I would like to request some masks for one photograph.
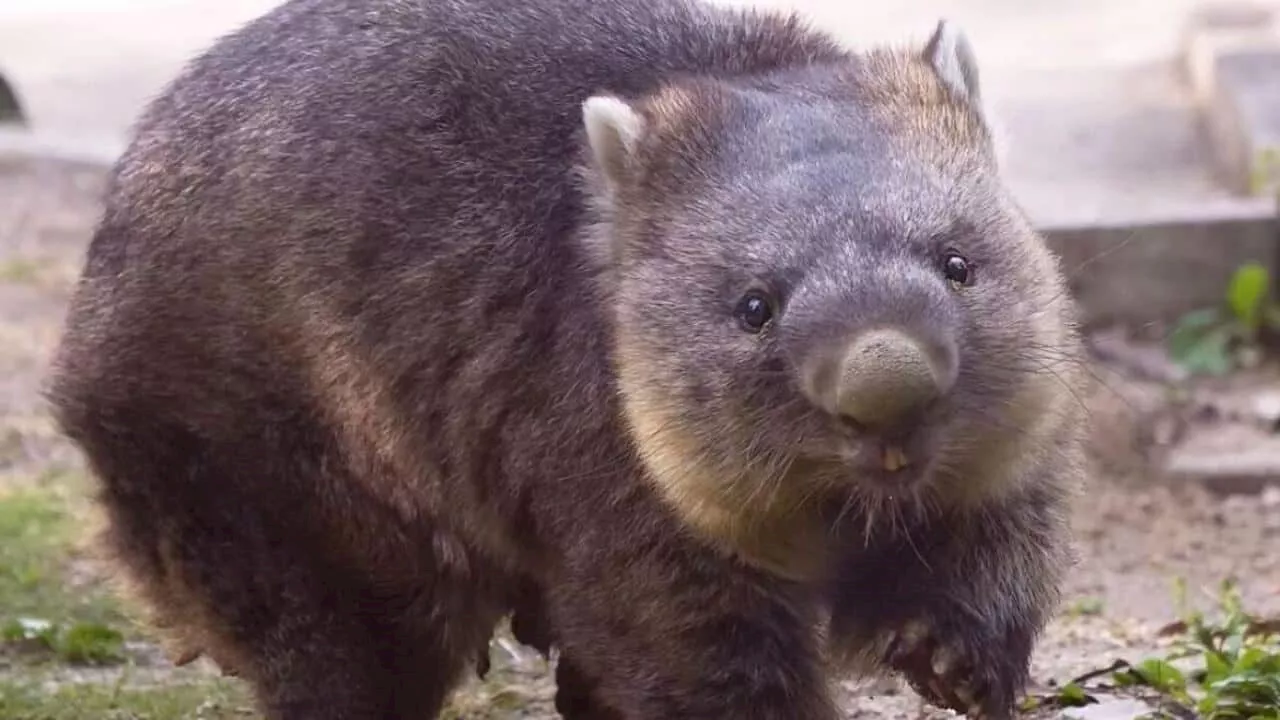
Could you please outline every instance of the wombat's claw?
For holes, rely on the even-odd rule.
[[[203,653],[199,650],[183,649],[170,653],[169,660],[174,667],[182,667],[190,664],[201,657]]]
[[[928,640],[930,635],[927,625],[921,621],[912,621],[905,624],[899,631],[889,633],[886,645],[886,658],[890,664],[894,664],[897,659],[916,655],[923,643]]]
[[[972,670],[965,661],[966,653],[951,645],[943,645],[923,621],[913,621],[906,624],[888,643],[886,659],[889,665],[903,673],[915,691],[932,704],[961,712],[971,718],[993,719],[982,709],[978,689],[973,686]]]
[[[959,662],[959,655],[950,648],[944,646],[935,650],[931,664],[932,669],[935,675],[943,677],[953,674]]]

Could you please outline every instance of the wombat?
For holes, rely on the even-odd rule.
[[[557,707],[569,718],[784,720],[839,717],[827,683],[840,672],[899,670],[932,702],[991,717],[1008,716],[1025,681],[1032,645],[1053,607],[1070,552],[1063,511],[1081,469],[1081,344],[1060,268],[1002,183],[969,41],[946,20],[919,45],[851,50],[791,14],[730,9],[681,0],[291,0],[215,43],[150,104],[115,169],[46,391],[59,421],[99,481],[108,547],[184,660],[203,654],[248,683],[269,719],[435,718],[452,690],[478,665],[496,624],[511,613],[522,641],[559,652]]]

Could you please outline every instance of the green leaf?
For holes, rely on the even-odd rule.
[[[1222,646],[1225,654],[1229,657],[1234,658],[1233,662],[1238,663],[1240,658],[1240,654],[1245,644],[1244,628],[1230,628]]]
[[[1269,678],[1253,675],[1237,675],[1216,683],[1213,688],[1220,698],[1229,698],[1237,701],[1280,705],[1280,687],[1277,683],[1275,678]]]
[[[5,624],[0,631],[0,638],[7,642],[34,642],[47,647],[51,647],[58,629],[56,625],[48,620],[37,618],[17,618]]]
[[[1180,693],[1186,691],[1186,679],[1183,673],[1174,666],[1164,660],[1156,658],[1150,658],[1133,668],[1146,684],[1160,691],[1172,693]]]
[[[1267,655],[1261,648],[1255,647],[1244,648],[1237,658],[1232,671],[1239,674],[1248,671],[1261,664],[1267,659]]]
[[[1229,326],[1219,326],[1205,333],[1180,356],[1175,355],[1174,359],[1190,372],[1213,375],[1224,375],[1232,370],[1233,364],[1229,344],[1232,337],[1233,328]]]
[[[1204,657],[1205,661],[1206,673],[1205,683],[1210,684],[1227,677],[1231,672],[1232,668],[1231,664],[1226,661],[1220,653],[1210,650],[1205,653]]]
[[[1215,715],[1214,711],[1220,707],[1220,701],[1215,692],[1211,690],[1202,698],[1196,704],[1196,709],[1201,716],[1207,717],[1211,717]]]
[[[1250,262],[1239,267],[1233,275],[1227,291],[1227,301],[1236,319],[1240,321],[1251,331],[1256,331],[1260,324],[1262,303],[1267,294],[1269,285],[1269,270],[1258,262]]]
[[[1178,320],[1169,335],[1167,341],[1168,350],[1175,360],[1189,351],[1203,335],[1223,321],[1222,312],[1217,308],[1205,308],[1187,313]]]
[[[58,651],[68,662],[79,663],[104,664],[118,662],[124,659],[124,636],[118,631],[106,626],[94,623],[77,623],[69,628],[61,639]]]
[[[1089,697],[1082,687],[1076,683],[1070,682],[1063,686],[1058,694],[1058,702],[1065,707],[1072,707],[1083,706],[1089,703]]]
[[[1141,678],[1134,673],[1131,669],[1125,669],[1116,671],[1112,675],[1112,681],[1119,687],[1130,687],[1141,683]]]

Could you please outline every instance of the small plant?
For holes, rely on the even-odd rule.
[[[1120,695],[1134,695],[1151,704],[1153,710],[1146,719],[1259,720],[1280,720],[1280,619],[1265,621],[1244,612],[1234,582],[1223,582],[1218,600],[1220,618],[1208,621],[1203,613],[1187,610],[1185,584],[1178,583],[1176,599],[1183,618],[1161,630],[1161,635],[1175,637],[1172,651],[1164,657],[1149,657],[1136,664],[1118,658],[1108,666],[1094,669],[1051,691],[1026,695],[1020,706],[1022,713],[1038,713],[1047,709],[1092,705]]]
[[[1173,653],[1165,658],[1150,658],[1137,665],[1117,670],[1112,677],[1121,686],[1141,685],[1150,688],[1205,720],[1280,720],[1280,622],[1264,622],[1244,612],[1234,582],[1223,582],[1219,602],[1222,618],[1210,623],[1201,612],[1184,612],[1184,619],[1166,630],[1180,634]],[[1182,671],[1174,664],[1191,661]]]
[[[1066,610],[1067,617],[1076,617],[1097,616],[1102,614],[1104,609],[1103,601],[1099,598],[1093,597],[1082,597],[1069,605]]]
[[[1260,352],[1261,343],[1267,333],[1280,333],[1280,305],[1272,301],[1269,270],[1259,262],[1249,262],[1237,269],[1230,281],[1221,306],[1199,309],[1186,314],[1179,320],[1168,339],[1168,348],[1174,360],[1192,373],[1222,375],[1237,367],[1253,365]]]
[[[118,631],[100,623],[76,622],[64,626],[47,620],[35,618],[19,618],[6,623],[0,629],[0,642],[29,651],[48,653],[65,662],[76,664],[103,665],[119,663],[125,661],[124,635]]]
[[[16,283],[28,284],[37,280],[42,269],[40,264],[27,258],[16,257],[0,262],[0,281]]]

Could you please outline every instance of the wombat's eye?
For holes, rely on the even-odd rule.
[[[755,333],[761,331],[773,316],[773,312],[769,298],[763,291],[753,290],[746,293],[738,302],[735,313],[744,330]]]
[[[969,262],[962,256],[950,250],[944,255],[943,264],[944,275],[949,282],[956,286],[966,286],[972,284],[973,274]]]

